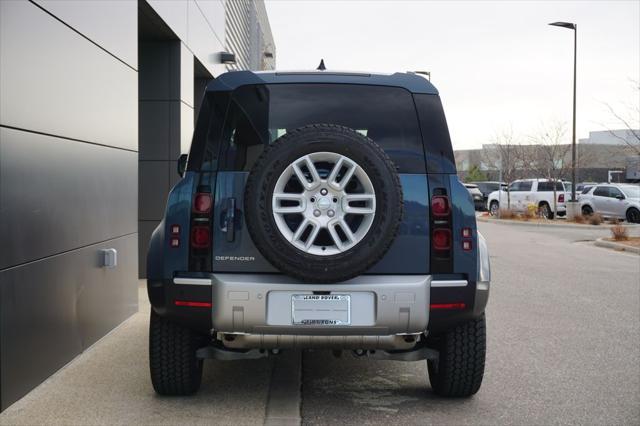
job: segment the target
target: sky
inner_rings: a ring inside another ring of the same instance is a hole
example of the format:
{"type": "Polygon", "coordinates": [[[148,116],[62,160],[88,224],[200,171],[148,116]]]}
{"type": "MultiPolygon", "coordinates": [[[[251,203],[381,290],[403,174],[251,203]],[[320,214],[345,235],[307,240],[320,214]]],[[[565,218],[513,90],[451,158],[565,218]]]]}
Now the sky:
{"type": "Polygon", "coordinates": [[[322,57],[328,69],[379,72],[426,70],[431,72],[432,83],[439,89],[447,117],[454,149],[478,148],[494,139],[495,135],[509,128],[523,142],[554,122],[565,123],[567,143],[571,140],[573,61],[573,31],[548,25],[551,21],[565,21],[578,23],[577,98],[577,138],[587,138],[589,131],[623,128],[608,110],[606,103],[620,114],[640,120],[632,111],[637,108],[640,94],[634,87],[640,79],[640,0],[614,1],[399,1],[363,0],[359,1],[265,0],[276,48],[276,67],[280,70],[315,69],[322,57]]]}

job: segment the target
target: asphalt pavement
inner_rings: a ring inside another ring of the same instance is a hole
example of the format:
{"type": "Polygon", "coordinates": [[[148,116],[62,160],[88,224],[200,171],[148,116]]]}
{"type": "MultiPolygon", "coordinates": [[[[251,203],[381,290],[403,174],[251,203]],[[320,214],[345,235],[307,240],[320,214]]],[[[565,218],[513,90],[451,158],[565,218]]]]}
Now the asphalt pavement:
{"type": "Polygon", "coordinates": [[[488,349],[485,378],[479,393],[468,399],[442,399],[432,394],[427,378],[425,362],[397,362],[356,359],[346,352],[340,359],[325,351],[294,352],[260,361],[206,362],[202,389],[194,397],[168,398],[155,396],[149,382],[147,354],[148,303],[141,286],[141,311],[21,400],[0,414],[0,424],[297,424],[329,425],[340,424],[534,424],[640,424],[640,256],[592,246],[588,241],[608,234],[606,230],[551,229],[480,223],[480,230],[486,237],[491,254],[493,280],[487,313],[488,349]]]}

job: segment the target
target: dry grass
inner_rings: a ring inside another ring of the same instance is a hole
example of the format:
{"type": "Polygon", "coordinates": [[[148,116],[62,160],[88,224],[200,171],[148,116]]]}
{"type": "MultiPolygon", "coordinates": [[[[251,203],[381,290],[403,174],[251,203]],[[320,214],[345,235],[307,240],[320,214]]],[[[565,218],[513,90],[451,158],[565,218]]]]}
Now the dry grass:
{"type": "Polygon", "coordinates": [[[615,224],[617,225],[612,226],[610,230],[612,235],[613,240],[618,241],[625,241],[629,239],[628,232],[627,228],[619,224],[615,224]]]}
{"type": "Polygon", "coordinates": [[[583,224],[587,221],[587,217],[584,216],[580,214],[576,215],[575,215],[573,219],[571,221],[575,223],[582,224],[583,224]]]}
{"type": "Polygon", "coordinates": [[[501,210],[500,211],[499,218],[502,219],[515,219],[517,215],[516,216],[515,212],[509,209],[503,209],[501,210]]]}
{"type": "Polygon", "coordinates": [[[601,214],[597,213],[594,213],[588,216],[588,220],[589,224],[594,225],[598,225],[602,224],[603,220],[603,218],[601,214]]]}

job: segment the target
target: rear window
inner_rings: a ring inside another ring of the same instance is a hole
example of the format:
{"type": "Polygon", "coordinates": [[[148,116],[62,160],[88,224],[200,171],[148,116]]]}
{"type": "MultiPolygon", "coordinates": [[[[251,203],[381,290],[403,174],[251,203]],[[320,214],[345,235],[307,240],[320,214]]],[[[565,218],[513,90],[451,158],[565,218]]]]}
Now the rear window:
{"type": "Polygon", "coordinates": [[[401,88],[377,86],[326,84],[277,84],[244,86],[233,92],[219,142],[220,149],[217,163],[219,170],[238,171],[249,171],[266,146],[293,129],[310,124],[330,123],[349,127],[369,137],[381,146],[395,163],[401,173],[425,173],[425,157],[416,112],[411,93],[401,88]]]}
{"type": "Polygon", "coordinates": [[[548,182],[538,182],[538,192],[552,192],[554,189],[554,182],[555,184],[555,188],[556,192],[559,191],[564,191],[564,187],[562,181],[550,182],[546,181],[548,182]]]}

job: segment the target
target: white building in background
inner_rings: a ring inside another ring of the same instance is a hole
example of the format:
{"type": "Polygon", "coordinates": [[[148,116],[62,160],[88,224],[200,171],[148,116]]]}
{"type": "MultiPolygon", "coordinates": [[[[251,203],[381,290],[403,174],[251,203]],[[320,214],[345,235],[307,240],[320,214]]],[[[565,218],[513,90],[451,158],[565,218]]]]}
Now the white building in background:
{"type": "Polygon", "coordinates": [[[620,129],[616,130],[594,131],[589,132],[589,137],[587,138],[579,139],[578,144],[600,145],[638,145],[640,142],[637,137],[640,133],[640,129],[633,130],[627,129],[620,129]]]}

